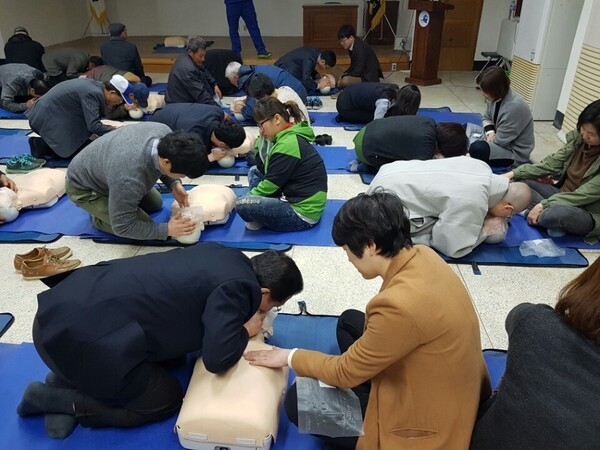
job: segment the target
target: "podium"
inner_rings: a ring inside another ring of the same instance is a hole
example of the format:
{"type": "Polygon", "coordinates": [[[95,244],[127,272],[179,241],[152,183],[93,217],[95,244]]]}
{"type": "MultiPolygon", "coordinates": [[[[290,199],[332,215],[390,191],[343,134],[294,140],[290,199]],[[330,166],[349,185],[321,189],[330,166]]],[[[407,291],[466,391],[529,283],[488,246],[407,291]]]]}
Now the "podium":
{"type": "Polygon", "coordinates": [[[410,76],[404,79],[406,82],[418,85],[425,86],[441,84],[441,79],[437,77],[445,11],[454,9],[454,5],[437,1],[409,0],[407,8],[416,10],[416,20],[413,44],[413,53],[410,76]]]}

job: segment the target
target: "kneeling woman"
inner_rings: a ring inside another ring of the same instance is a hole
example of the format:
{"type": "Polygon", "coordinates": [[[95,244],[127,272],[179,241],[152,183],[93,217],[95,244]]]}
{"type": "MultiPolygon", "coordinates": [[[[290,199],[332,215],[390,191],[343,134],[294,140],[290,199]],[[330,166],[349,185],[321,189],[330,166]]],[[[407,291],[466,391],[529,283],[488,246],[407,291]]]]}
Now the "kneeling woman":
{"type": "Polygon", "coordinates": [[[323,160],[311,143],[315,137],[313,131],[295,102],[282,103],[272,96],[259,100],[254,108],[253,115],[259,127],[260,135],[256,144],[256,153],[257,165],[249,169],[248,178],[250,193],[237,199],[236,210],[249,229],[259,229],[264,227],[277,231],[295,231],[307,229],[318,223],[325,208],[327,197],[327,176],[323,160]]]}
{"type": "Polygon", "coordinates": [[[547,228],[550,235],[556,237],[566,234],[585,236],[590,240],[597,241],[600,233],[600,99],[587,106],[579,116],[576,129],[566,134],[567,144],[557,152],[547,157],[537,164],[523,165],[504,175],[515,180],[522,180],[531,187],[533,196],[530,210],[526,217],[529,224],[547,228]],[[548,184],[537,180],[541,177],[554,176],[559,173],[557,184],[548,184]]]}

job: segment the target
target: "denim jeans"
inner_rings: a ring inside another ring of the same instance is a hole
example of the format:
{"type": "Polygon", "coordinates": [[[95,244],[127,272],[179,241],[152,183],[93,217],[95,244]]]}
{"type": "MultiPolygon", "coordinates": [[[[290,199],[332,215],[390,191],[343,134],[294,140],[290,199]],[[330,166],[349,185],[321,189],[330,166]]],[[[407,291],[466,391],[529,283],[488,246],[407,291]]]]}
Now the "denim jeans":
{"type": "MultiPolygon", "coordinates": [[[[236,211],[245,222],[255,222],[275,231],[298,231],[310,228],[314,225],[304,220],[297,214],[289,203],[278,198],[246,194],[236,200],[236,211]]],[[[261,173],[256,166],[252,166],[248,173],[248,182],[251,189],[257,186],[264,178],[264,174],[261,173]]]]}

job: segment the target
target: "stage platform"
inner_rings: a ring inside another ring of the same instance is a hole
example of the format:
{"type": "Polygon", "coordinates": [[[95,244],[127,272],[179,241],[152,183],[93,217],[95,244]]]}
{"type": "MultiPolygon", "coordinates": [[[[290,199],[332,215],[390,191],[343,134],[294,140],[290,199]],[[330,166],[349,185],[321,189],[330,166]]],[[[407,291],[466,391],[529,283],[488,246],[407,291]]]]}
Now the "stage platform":
{"type": "MultiPolygon", "coordinates": [[[[163,44],[165,36],[129,36],[128,41],[136,44],[141,56],[145,71],[149,73],[168,73],[179,53],[157,53],[152,49],[158,44],[163,44]]],[[[292,37],[263,37],[266,47],[273,55],[271,59],[259,59],[249,37],[243,36],[242,41],[242,58],[245,64],[255,65],[266,64],[272,64],[281,56],[291,50],[304,45],[302,36],[292,37]]],[[[400,50],[394,50],[392,45],[372,45],[379,59],[383,72],[391,72],[392,64],[397,64],[397,70],[409,70],[410,62],[407,54],[400,50]]],[[[49,49],[63,47],[75,47],[86,51],[91,55],[100,55],[100,45],[107,40],[108,36],[104,37],[89,37],[52,46],[46,47],[49,49]]],[[[214,44],[209,48],[216,49],[230,49],[230,41],[228,36],[201,36],[207,40],[213,40],[214,44]]],[[[347,52],[341,46],[329,49],[336,52],[338,60],[337,67],[346,68],[350,62],[347,52]]]]}

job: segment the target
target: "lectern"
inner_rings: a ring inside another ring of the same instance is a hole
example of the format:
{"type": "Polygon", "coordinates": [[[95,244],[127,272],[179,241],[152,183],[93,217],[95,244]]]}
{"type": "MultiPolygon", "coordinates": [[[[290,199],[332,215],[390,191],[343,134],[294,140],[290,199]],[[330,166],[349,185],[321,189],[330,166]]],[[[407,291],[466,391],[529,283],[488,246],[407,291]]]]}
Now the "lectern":
{"type": "Polygon", "coordinates": [[[440,84],[442,80],[437,77],[445,11],[451,10],[455,7],[451,4],[445,3],[438,1],[409,0],[408,9],[412,9],[416,10],[416,20],[413,44],[413,54],[411,66],[410,76],[405,79],[406,82],[424,86],[440,84]]]}

